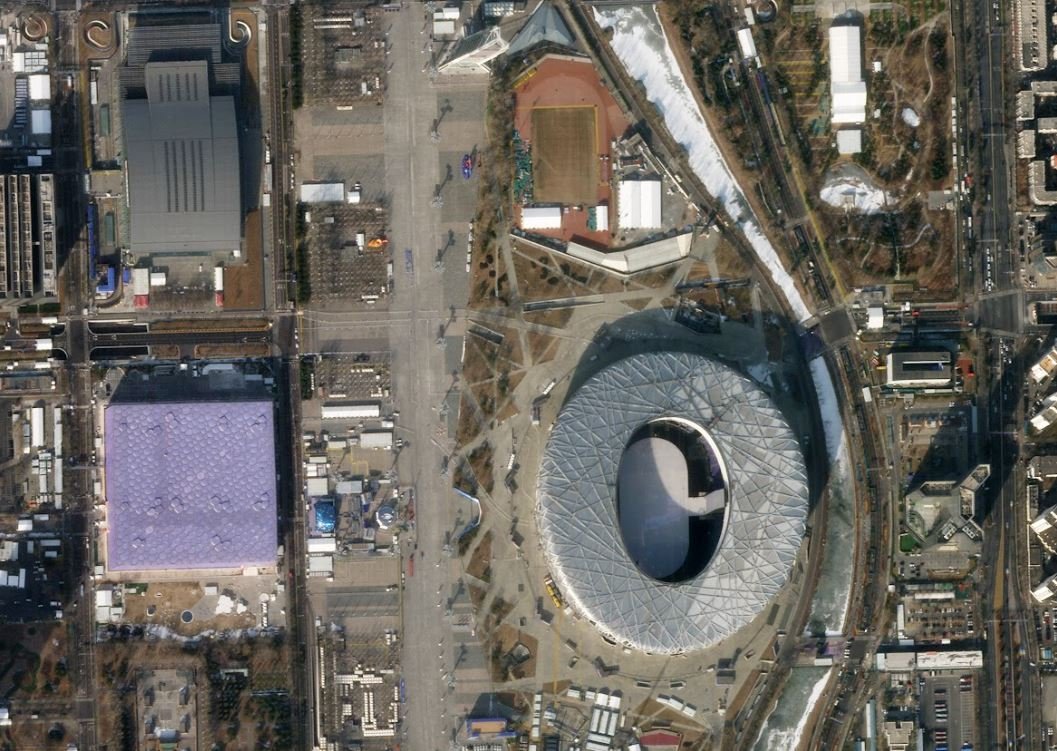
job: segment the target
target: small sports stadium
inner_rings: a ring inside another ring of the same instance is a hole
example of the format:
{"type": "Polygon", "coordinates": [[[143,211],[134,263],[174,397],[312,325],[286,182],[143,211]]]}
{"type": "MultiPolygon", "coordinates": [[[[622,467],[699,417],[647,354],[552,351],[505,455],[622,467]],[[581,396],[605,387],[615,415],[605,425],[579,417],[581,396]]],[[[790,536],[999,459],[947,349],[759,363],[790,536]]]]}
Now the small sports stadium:
{"type": "Polygon", "coordinates": [[[545,230],[544,234],[566,241],[574,239],[608,247],[612,239],[607,227],[614,225],[610,215],[614,210],[610,187],[611,143],[624,135],[629,125],[619,106],[601,80],[597,70],[589,59],[573,55],[549,54],[541,58],[514,82],[516,139],[531,163],[531,199],[534,204],[580,207],[563,215],[560,229],[545,230]],[[604,207],[605,215],[589,226],[587,207],[604,207]]]}

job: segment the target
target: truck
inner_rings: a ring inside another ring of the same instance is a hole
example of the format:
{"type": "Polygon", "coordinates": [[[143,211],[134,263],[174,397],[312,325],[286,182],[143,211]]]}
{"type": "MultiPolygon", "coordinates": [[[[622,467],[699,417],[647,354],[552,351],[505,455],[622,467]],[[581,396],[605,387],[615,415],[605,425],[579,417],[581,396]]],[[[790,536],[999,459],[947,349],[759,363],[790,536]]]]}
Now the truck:
{"type": "Polygon", "coordinates": [[[552,601],[555,606],[560,609],[564,609],[565,605],[563,598],[552,577],[548,574],[544,581],[546,590],[552,601]]]}

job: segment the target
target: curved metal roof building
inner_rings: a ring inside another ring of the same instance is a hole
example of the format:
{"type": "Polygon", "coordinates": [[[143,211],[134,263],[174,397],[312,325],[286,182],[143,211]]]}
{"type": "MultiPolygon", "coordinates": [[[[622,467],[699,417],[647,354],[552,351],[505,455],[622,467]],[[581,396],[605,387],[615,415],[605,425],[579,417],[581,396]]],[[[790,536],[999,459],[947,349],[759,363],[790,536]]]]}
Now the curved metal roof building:
{"type": "Polygon", "coordinates": [[[773,402],[757,385],[725,365],[698,355],[667,352],[632,356],[610,366],[589,379],[562,408],[545,449],[538,482],[537,513],[541,541],[558,586],[570,604],[606,634],[628,646],[651,653],[674,654],[705,648],[735,633],[758,615],[785,583],[802,540],[808,506],[808,481],[801,451],[794,434],[773,402]],[[716,550],[703,568],[681,581],[661,581],[643,573],[630,556],[619,527],[617,475],[626,446],[641,427],[659,419],[689,424],[707,438],[724,468],[727,503],[716,550]]]}

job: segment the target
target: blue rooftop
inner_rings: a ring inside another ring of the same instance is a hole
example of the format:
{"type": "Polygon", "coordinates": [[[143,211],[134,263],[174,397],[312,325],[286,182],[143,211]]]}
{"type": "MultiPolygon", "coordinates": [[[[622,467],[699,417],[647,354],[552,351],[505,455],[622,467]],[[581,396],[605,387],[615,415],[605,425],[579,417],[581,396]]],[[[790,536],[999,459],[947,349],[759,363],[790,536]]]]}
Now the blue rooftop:
{"type": "Polygon", "coordinates": [[[276,488],[273,405],[267,401],[246,402],[114,403],[105,410],[105,465],[107,512],[107,568],[112,571],[223,569],[275,565],[277,541],[276,488]]]}

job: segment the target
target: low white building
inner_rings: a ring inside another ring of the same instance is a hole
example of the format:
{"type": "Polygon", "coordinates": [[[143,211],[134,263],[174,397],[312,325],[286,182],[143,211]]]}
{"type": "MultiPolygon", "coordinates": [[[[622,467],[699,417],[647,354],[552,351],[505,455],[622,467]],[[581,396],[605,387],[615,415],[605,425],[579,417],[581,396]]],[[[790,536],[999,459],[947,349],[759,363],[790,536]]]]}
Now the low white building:
{"type": "Polygon", "coordinates": [[[757,51],[750,27],[737,30],[737,39],[740,51],[744,60],[754,60],[757,56],[757,51]]]}
{"type": "Polygon", "coordinates": [[[562,225],[562,210],[560,206],[527,206],[522,209],[521,228],[525,230],[560,229],[562,225]]]}
{"type": "Polygon", "coordinates": [[[300,201],[304,203],[344,202],[346,198],[345,184],[341,182],[319,182],[317,183],[303,183],[300,188],[300,201]]]}
{"type": "Polygon", "coordinates": [[[622,180],[619,185],[618,200],[618,225],[620,229],[657,229],[662,226],[661,211],[661,179],[645,179],[643,180],[622,180]]]}
{"type": "Polygon", "coordinates": [[[375,402],[360,402],[356,403],[331,403],[322,405],[321,416],[322,420],[337,419],[347,419],[376,418],[380,417],[381,411],[379,403],[375,402]]]}
{"type": "Polygon", "coordinates": [[[836,134],[836,141],[839,155],[853,155],[862,152],[862,130],[857,129],[851,129],[839,130],[836,134]]]}
{"type": "Polygon", "coordinates": [[[833,124],[859,124],[865,122],[867,93],[862,70],[862,48],[860,27],[854,25],[830,26],[829,33],[829,59],[831,78],[831,98],[832,116],[831,120],[833,124]]]}
{"type": "Polygon", "coordinates": [[[46,73],[39,73],[28,76],[29,94],[30,101],[51,101],[51,85],[50,76],[46,73]]]}

